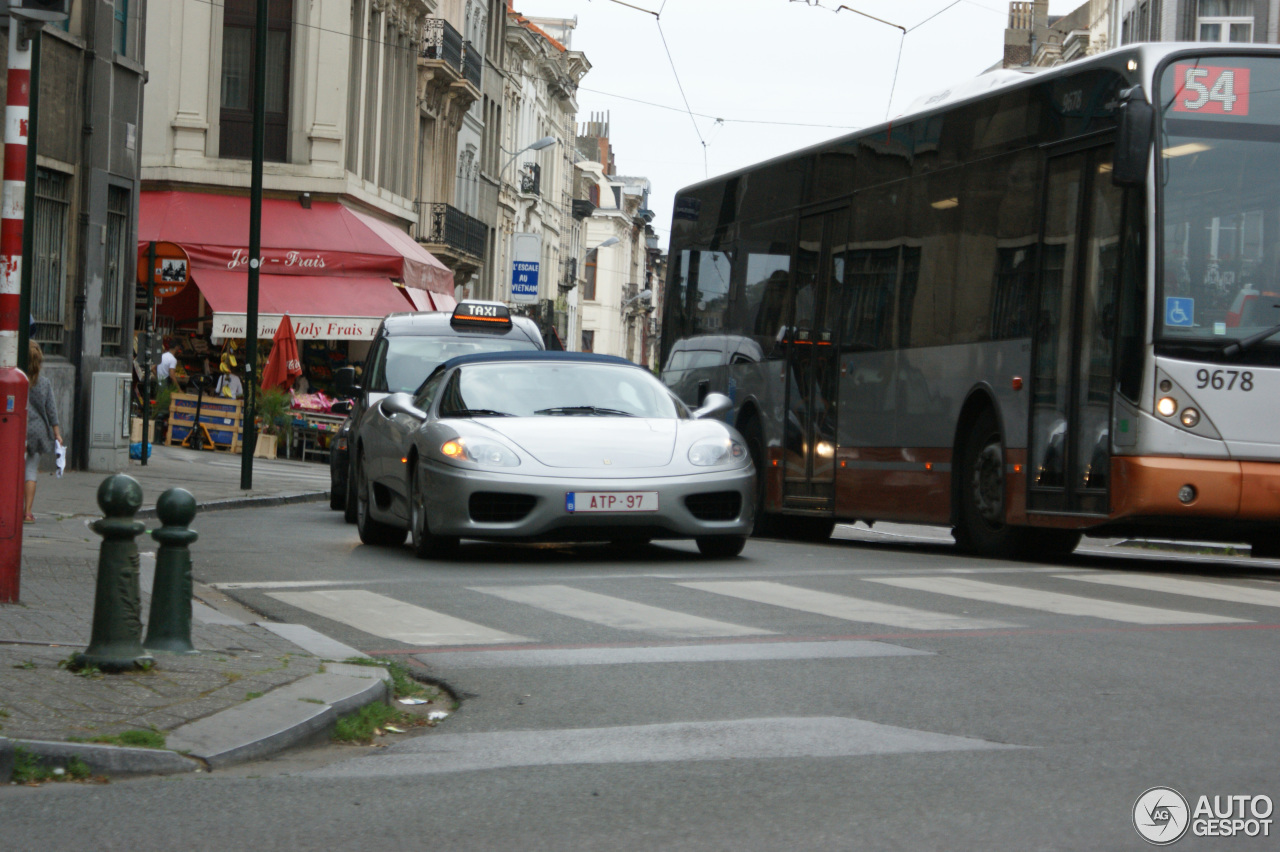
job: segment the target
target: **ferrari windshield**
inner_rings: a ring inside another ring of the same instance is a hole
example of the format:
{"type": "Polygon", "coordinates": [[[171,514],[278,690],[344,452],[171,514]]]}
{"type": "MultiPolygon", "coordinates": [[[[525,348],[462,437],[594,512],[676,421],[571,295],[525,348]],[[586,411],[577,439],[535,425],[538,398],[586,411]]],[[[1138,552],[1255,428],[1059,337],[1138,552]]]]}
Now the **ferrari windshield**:
{"type": "MultiPolygon", "coordinates": [[[[1280,324],[1280,63],[1274,58],[1238,56],[1206,56],[1176,60],[1163,71],[1158,99],[1163,131],[1159,144],[1163,205],[1163,242],[1159,276],[1157,335],[1166,342],[1228,344],[1280,324]]],[[[1280,345],[1279,335],[1261,346],[1280,345]]]]}
{"type": "Polygon", "coordinates": [[[440,411],[441,416],[626,416],[650,418],[673,418],[683,416],[683,412],[665,386],[644,369],[620,365],[584,362],[533,361],[463,365],[451,378],[443,394],[440,411]]]}

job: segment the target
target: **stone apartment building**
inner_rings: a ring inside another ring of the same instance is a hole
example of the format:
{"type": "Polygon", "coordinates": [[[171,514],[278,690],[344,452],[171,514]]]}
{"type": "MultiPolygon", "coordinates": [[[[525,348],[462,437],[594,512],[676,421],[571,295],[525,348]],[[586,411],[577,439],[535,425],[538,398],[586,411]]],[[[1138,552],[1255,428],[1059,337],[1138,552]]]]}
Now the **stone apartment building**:
{"type": "Polygon", "coordinates": [[[1005,31],[1003,68],[1053,66],[1124,44],[1145,41],[1189,41],[1232,43],[1277,43],[1280,26],[1280,0],[1088,0],[1066,15],[1052,16],[1048,14],[1048,0],[1016,0],[1009,4],[1009,24],[1005,31]]]}
{"type": "MultiPolygon", "coordinates": [[[[36,169],[26,180],[34,183],[34,205],[28,216],[33,252],[27,263],[31,271],[30,336],[46,353],[42,373],[51,380],[73,467],[87,466],[92,375],[97,372],[128,373],[133,349],[136,256],[134,245],[140,183],[139,176],[144,72],[146,0],[73,0],[66,22],[45,25],[39,37],[39,104],[35,137],[36,169]]],[[[0,39],[7,56],[7,26],[0,39]]]]}

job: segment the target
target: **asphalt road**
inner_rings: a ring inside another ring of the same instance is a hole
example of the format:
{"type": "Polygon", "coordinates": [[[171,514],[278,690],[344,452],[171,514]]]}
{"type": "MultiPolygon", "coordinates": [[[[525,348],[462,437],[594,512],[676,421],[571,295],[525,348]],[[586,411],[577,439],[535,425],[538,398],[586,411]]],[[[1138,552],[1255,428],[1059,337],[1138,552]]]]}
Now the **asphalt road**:
{"type": "MultiPolygon", "coordinates": [[[[844,529],[823,546],[753,539],[740,559],[704,561],[690,542],[636,548],[504,547],[470,543],[451,562],[418,562],[408,550],[366,548],[338,514],[314,504],[198,517],[196,577],[274,619],[304,623],[362,650],[419,662],[464,698],[458,713],[428,733],[379,751],[328,747],[213,775],[3,791],[5,848],[42,848],[90,841],[94,848],[702,850],[1145,849],[1132,821],[1135,800],[1152,786],[1172,786],[1195,808],[1199,796],[1280,796],[1276,661],[1280,622],[1280,563],[1090,546],[1054,566],[960,557],[933,531],[894,527],[888,535],[844,529]]],[[[1268,838],[1183,836],[1175,849],[1275,849],[1278,824],[1268,838]]],[[[1172,832],[1189,818],[1174,805],[1172,832]]]]}

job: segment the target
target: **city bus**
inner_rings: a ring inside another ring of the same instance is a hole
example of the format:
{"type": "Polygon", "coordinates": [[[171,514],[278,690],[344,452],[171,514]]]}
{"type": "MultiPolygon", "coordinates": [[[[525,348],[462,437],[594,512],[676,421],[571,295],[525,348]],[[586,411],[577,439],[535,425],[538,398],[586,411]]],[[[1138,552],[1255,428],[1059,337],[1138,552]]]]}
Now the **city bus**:
{"type": "Polygon", "coordinates": [[[837,522],[884,521],[947,525],[967,551],[998,557],[1047,556],[1072,551],[1082,535],[1248,542],[1255,556],[1280,556],[1280,51],[1270,46],[1134,44],[1049,70],[994,72],[930,98],[893,121],[683,189],[675,198],[661,334],[662,376],[692,406],[714,391],[734,400],[729,418],[746,440],[758,471],[758,531],[824,540],[837,522]]]}

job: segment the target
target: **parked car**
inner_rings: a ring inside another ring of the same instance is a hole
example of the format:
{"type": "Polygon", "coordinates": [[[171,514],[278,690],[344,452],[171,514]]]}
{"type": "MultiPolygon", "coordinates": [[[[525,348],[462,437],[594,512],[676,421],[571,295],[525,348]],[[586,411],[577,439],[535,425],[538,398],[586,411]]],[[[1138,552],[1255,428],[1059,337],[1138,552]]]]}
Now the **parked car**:
{"type": "Polygon", "coordinates": [[[530,351],[543,349],[543,339],[536,324],[528,317],[512,317],[506,305],[497,302],[463,301],[451,312],[396,313],[388,316],[378,328],[358,381],[354,367],[343,368],[334,375],[337,395],[351,398],[348,415],[333,440],[330,453],[331,509],[344,511],[346,522],[356,522],[354,501],[350,498],[351,448],[359,433],[358,426],[367,415],[378,417],[376,404],[392,392],[415,392],[431,372],[443,361],[460,355],[492,351],[530,351]]]}
{"type": "Polygon", "coordinates": [[[649,371],[613,356],[557,352],[509,352],[457,357],[442,363],[416,393],[392,393],[377,403],[382,416],[363,419],[354,467],[354,498],[361,540],[368,544],[396,545],[411,532],[414,552],[423,559],[448,554],[461,539],[647,542],[654,539],[694,539],[704,556],[738,556],[753,524],[755,472],[742,438],[733,428],[714,418],[732,405],[726,396],[711,393],[702,408],[692,412],[649,371]]]}

